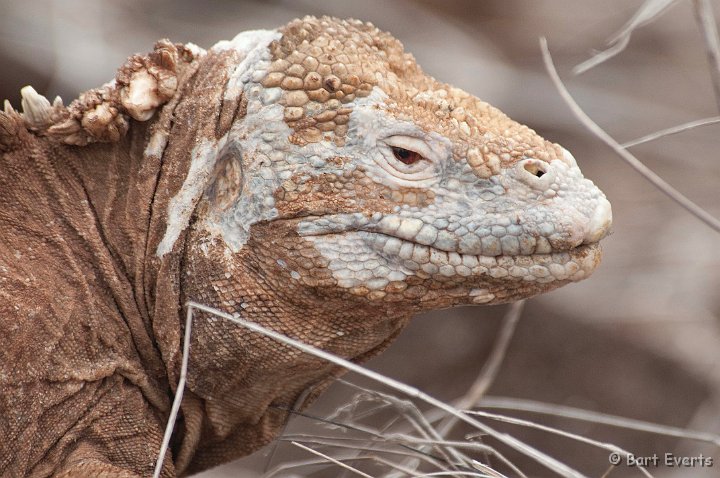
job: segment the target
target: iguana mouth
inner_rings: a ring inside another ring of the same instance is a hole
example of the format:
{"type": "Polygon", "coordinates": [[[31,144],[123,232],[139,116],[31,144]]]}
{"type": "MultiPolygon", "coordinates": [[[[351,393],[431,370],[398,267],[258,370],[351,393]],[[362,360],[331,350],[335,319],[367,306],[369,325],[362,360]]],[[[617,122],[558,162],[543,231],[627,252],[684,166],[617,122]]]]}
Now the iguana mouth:
{"type": "Polygon", "coordinates": [[[566,279],[579,280],[590,274],[599,264],[601,253],[600,243],[583,244],[567,250],[553,252],[510,255],[502,254],[493,256],[466,254],[455,251],[446,251],[430,246],[384,234],[364,231],[356,231],[358,236],[387,260],[393,262],[399,262],[405,267],[412,270],[421,270],[427,273],[448,276],[472,276],[480,274],[489,274],[496,278],[511,276],[544,282],[566,279]]]}
{"type": "Polygon", "coordinates": [[[304,218],[298,223],[297,230],[300,236],[319,236],[331,234],[356,233],[375,242],[382,242],[380,249],[393,250],[394,254],[414,248],[419,248],[419,252],[423,252],[423,248],[432,251],[478,257],[520,257],[541,256],[571,252],[576,253],[585,250],[584,246],[596,244],[598,240],[587,241],[581,230],[576,234],[557,235],[547,237],[539,232],[528,232],[519,224],[510,224],[506,226],[470,227],[446,224],[447,228],[441,229],[415,218],[400,218],[396,216],[370,217],[359,214],[324,217],[304,218]]]}
{"type": "Polygon", "coordinates": [[[599,246],[599,242],[588,244],[581,244],[564,249],[552,250],[549,252],[534,252],[515,254],[507,254],[501,253],[492,255],[467,253],[461,252],[457,249],[449,250],[431,245],[424,244],[397,236],[388,234],[381,232],[362,230],[353,230],[346,233],[357,233],[359,236],[381,245],[383,250],[391,251],[403,259],[408,259],[407,255],[409,249],[422,248],[427,248],[430,253],[443,253],[449,256],[455,254],[461,257],[489,257],[493,258],[510,257],[538,257],[555,256],[560,257],[564,254],[580,254],[591,249],[595,246],[599,246]],[[399,240],[399,244],[394,242],[399,240]]]}
{"type": "MultiPolygon", "coordinates": [[[[341,232],[328,232],[317,234],[306,234],[305,237],[316,239],[328,236],[344,236],[361,242],[367,250],[371,250],[387,262],[397,264],[409,274],[424,276],[466,277],[489,276],[496,280],[505,278],[543,283],[567,280],[578,281],[588,277],[599,264],[602,251],[599,243],[582,244],[567,250],[525,254],[510,255],[502,254],[494,256],[461,253],[456,251],[447,251],[383,233],[360,230],[350,230],[341,232]]],[[[342,250],[341,242],[331,239],[342,250]]],[[[336,247],[325,242],[325,246],[336,247]]]]}

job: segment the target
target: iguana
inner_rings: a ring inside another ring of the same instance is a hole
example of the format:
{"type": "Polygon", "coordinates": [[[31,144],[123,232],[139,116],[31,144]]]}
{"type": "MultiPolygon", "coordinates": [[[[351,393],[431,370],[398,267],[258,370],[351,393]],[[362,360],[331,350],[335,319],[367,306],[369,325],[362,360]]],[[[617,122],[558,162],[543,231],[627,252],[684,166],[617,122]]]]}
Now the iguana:
{"type": "MultiPolygon", "coordinates": [[[[196,301],[240,316],[359,363],[384,350],[416,312],[465,304],[499,304],[529,297],[587,277],[600,262],[600,241],[609,231],[612,209],[602,192],[583,176],[570,153],[472,95],[426,75],[397,39],[366,22],[308,16],[277,29],[244,32],[207,50],[163,40],[149,54],[131,56],[112,82],[84,93],[69,105],[49,101],[29,87],[23,89],[21,114],[6,102],[0,124],[0,476],[143,477],[152,474],[178,378],[185,302],[196,301]]],[[[198,314],[193,330],[188,385],[162,476],[188,475],[255,451],[274,438],[288,418],[288,410],[307,389],[304,407],[343,370],[209,315],[198,314]]]]}

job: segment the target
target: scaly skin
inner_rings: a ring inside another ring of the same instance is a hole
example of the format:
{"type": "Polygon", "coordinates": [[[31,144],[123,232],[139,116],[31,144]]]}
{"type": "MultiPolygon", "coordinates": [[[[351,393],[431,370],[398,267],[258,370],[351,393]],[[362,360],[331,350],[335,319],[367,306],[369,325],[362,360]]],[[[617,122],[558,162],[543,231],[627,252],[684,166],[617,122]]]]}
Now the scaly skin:
{"type": "MultiPolygon", "coordinates": [[[[86,287],[111,306],[104,319],[90,319],[83,325],[101,335],[115,323],[128,324],[133,340],[127,351],[107,355],[101,382],[113,377],[144,397],[138,402],[142,417],[123,412],[142,438],[137,444],[126,439],[123,454],[105,452],[98,442],[115,440],[112,430],[73,425],[73,447],[56,437],[27,444],[43,449],[48,461],[11,460],[0,469],[14,475],[63,473],[67,476],[108,476],[112,473],[147,475],[178,376],[183,302],[193,300],[234,313],[352,360],[362,361],[384,349],[416,312],[465,304],[496,304],[529,297],[588,277],[600,262],[600,241],[611,225],[610,205],[601,191],[582,175],[571,154],[472,95],[427,76],[395,38],[363,22],[308,17],[273,31],[247,32],[207,50],[160,41],[153,55],[133,57],[120,71],[114,83],[87,93],[67,108],[25,90],[23,116],[8,109],[0,117],[0,149],[7,164],[36,161],[40,177],[71,169],[53,190],[67,190],[98,226],[86,231],[82,221],[72,227],[118,264],[102,282],[88,276],[86,287]],[[120,172],[110,180],[98,167],[98,161],[120,172]],[[150,203],[134,212],[125,197],[150,203]]],[[[307,388],[313,390],[305,406],[342,370],[200,313],[193,334],[188,390],[164,476],[195,472],[253,451],[274,438],[287,418],[286,411],[307,388]]],[[[113,414],[104,397],[86,398],[91,423],[101,423],[113,414]],[[92,414],[93,407],[103,409],[102,419],[92,414]]],[[[72,351],[90,347],[101,357],[108,339],[93,342],[65,331],[72,351]]],[[[12,250],[0,251],[0,265],[13,268],[12,250]]],[[[77,379],[97,383],[97,370],[91,368],[77,379]]],[[[20,286],[7,293],[18,304],[25,297],[20,286]]],[[[29,380],[13,370],[14,384],[29,380]]],[[[37,272],[50,282],[59,280],[51,273],[37,272]]],[[[18,436],[19,423],[4,436],[18,436]]],[[[18,199],[0,198],[0,204],[11,204],[18,199]]]]}

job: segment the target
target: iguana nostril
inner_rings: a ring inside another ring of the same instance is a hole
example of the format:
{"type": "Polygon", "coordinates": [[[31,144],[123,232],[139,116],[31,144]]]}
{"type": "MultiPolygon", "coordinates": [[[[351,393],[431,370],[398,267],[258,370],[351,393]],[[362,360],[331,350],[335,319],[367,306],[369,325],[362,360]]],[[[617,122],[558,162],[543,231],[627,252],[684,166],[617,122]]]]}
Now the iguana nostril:
{"type": "Polygon", "coordinates": [[[526,162],[524,165],[524,169],[532,174],[538,178],[542,177],[546,172],[545,167],[537,162],[526,162]]]}
{"type": "Polygon", "coordinates": [[[551,187],[557,176],[557,171],[549,164],[543,161],[533,158],[526,158],[516,164],[516,178],[535,190],[544,191],[551,187]]]}

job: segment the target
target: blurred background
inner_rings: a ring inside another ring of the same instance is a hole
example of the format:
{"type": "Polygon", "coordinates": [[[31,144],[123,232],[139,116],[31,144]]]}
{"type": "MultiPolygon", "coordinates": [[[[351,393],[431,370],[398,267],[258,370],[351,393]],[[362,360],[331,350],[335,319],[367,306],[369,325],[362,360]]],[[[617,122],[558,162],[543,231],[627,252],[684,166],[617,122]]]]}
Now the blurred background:
{"type": "MultiPolygon", "coordinates": [[[[608,195],[614,209],[614,234],[604,241],[605,261],[592,278],[529,301],[491,394],[532,399],[716,433],[720,430],[720,236],[654,189],[578,123],[555,90],[543,66],[537,37],[546,36],[562,78],[585,111],[621,143],[676,124],[718,114],[705,50],[690,0],[679,0],[663,15],[635,32],[625,52],[580,76],[572,75],[572,67],[588,58],[630,19],[643,2],[639,0],[422,0],[234,1],[46,0],[16,1],[0,0],[0,96],[19,108],[19,89],[28,83],[50,98],[60,94],[67,104],[82,91],[106,83],[129,54],[150,51],[158,38],[195,43],[206,48],[243,30],[273,28],[305,14],[360,18],[395,34],[429,74],[471,92],[572,151],[584,173],[608,195]]],[[[368,366],[447,401],[462,395],[477,375],[496,337],[505,306],[440,311],[417,317],[395,344],[368,366]]],[[[631,149],[643,162],[716,217],[720,217],[720,125],[716,124],[671,136],[631,149]]],[[[671,452],[714,456],[715,466],[709,469],[651,469],[655,477],[720,477],[720,450],[691,442],[585,424],[549,420],[553,424],[628,448],[638,455],[671,452]]],[[[509,431],[595,477],[607,469],[607,454],[577,443],[508,427],[509,431]]],[[[203,477],[256,476],[266,464],[267,450],[210,472],[203,477]]],[[[338,384],[309,410],[320,416],[347,400],[352,391],[338,384]]],[[[618,469],[612,477],[641,476],[636,470],[618,469]]],[[[549,476],[549,472],[531,469],[533,476],[549,476]]],[[[720,5],[712,1],[717,19],[720,5]]],[[[302,419],[291,426],[302,430],[302,419]]]]}

